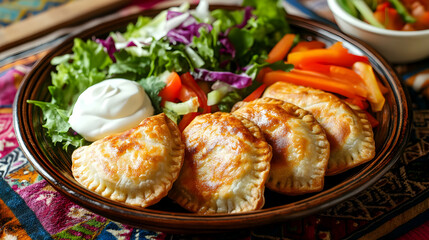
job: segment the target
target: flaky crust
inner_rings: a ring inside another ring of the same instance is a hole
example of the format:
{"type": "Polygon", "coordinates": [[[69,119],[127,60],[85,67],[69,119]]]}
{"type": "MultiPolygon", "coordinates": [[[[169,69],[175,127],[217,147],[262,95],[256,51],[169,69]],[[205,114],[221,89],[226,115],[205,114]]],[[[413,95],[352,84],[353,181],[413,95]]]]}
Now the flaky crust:
{"type": "Polygon", "coordinates": [[[155,204],[168,193],[178,176],[184,160],[184,145],[181,139],[181,134],[176,124],[163,114],[159,114],[145,119],[137,127],[119,134],[109,136],[95,142],[88,146],[80,147],[72,153],[72,172],[75,179],[86,188],[105,197],[134,206],[145,207],[155,204]]]}
{"type": "Polygon", "coordinates": [[[227,113],[218,112],[218,113],[199,115],[183,130],[183,138],[186,146],[185,157],[185,162],[180,175],[169,194],[170,198],[189,211],[201,214],[230,213],[246,212],[262,208],[264,201],[264,193],[265,183],[269,173],[270,163],[272,155],[271,148],[265,140],[260,130],[255,124],[244,118],[227,113]]]}
{"type": "Polygon", "coordinates": [[[292,103],[312,113],[316,119],[324,128],[330,144],[330,157],[327,171],[327,175],[332,175],[340,173],[364,163],[372,159],[375,154],[375,143],[371,126],[365,114],[356,108],[351,107],[335,95],[319,90],[283,82],[276,82],[266,89],[263,96],[279,99],[288,102],[292,103]]]}
{"type": "Polygon", "coordinates": [[[320,191],[324,188],[324,178],[329,158],[329,143],[322,127],[314,118],[310,113],[290,103],[285,102],[281,100],[269,98],[262,98],[246,103],[241,102],[236,104],[233,109],[233,114],[241,116],[250,120],[260,127],[268,143],[272,146],[273,154],[270,171],[270,176],[266,184],[267,187],[274,191],[289,195],[296,195],[320,191]]]}

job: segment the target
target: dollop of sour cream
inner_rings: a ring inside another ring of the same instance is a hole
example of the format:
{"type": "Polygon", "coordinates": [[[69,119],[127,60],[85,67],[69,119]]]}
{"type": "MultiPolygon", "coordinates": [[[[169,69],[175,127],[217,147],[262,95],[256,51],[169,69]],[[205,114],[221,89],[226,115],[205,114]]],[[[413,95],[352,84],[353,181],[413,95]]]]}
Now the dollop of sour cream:
{"type": "Polygon", "coordinates": [[[143,119],[153,115],[154,111],[149,98],[142,87],[136,82],[124,79],[117,78],[105,80],[88,88],[79,96],[69,120],[71,127],[88,141],[95,141],[112,134],[119,133],[137,126],[143,119]]]}

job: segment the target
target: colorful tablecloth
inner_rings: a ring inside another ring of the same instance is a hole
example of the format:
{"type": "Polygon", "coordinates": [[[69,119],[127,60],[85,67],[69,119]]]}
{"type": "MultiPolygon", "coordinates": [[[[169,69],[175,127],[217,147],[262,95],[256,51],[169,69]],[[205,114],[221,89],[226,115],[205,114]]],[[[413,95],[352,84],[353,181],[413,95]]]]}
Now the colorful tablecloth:
{"type": "Polygon", "coordinates": [[[0,26],[6,26],[12,23],[19,21],[28,17],[45,11],[53,7],[56,7],[72,0],[30,0],[32,1],[24,0],[0,0],[0,26]]]}
{"type": "MultiPolygon", "coordinates": [[[[232,233],[211,236],[212,239],[373,239],[381,238],[390,239],[399,237],[403,239],[420,239],[429,238],[429,210],[429,118],[429,98],[424,96],[423,92],[409,87],[408,90],[411,94],[413,109],[412,135],[402,156],[394,167],[372,186],[353,197],[325,211],[305,218],[255,229],[251,231],[239,231],[232,233]]],[[[208,236],[174,235],[131,227],[95,214],[75,204],[59,193],[42,178],[32,167],[17,144],[12,123],[12,105],[14,96],[21,81],[32,65],[47,52],[48,48],[32,52],[27,56],[5,62],[0,59],[0,108],[0,239],[181,239],[204,238],[208,236]]],[[[292,1],[288,1],[289,12],[293,11],[315,18],[323,17],[329,19],[321,6],[314,7],[322,1],[292,1]],[[318,9],[317,13],[310,9],[318,9]]],[[[404,81],[429,68],[429,59],[408,65],[398,65],[394,66],[404,81]]],[[[157,1],[150,1],[152,6],[157,1]]]]}

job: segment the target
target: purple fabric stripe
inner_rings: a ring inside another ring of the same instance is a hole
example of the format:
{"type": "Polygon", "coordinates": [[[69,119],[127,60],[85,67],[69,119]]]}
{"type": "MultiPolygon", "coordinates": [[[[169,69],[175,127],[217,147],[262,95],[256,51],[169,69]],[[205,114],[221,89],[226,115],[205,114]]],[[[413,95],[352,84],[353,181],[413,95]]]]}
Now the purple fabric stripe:
{"type": "Polygon", "coordinates": [[[27,204],[34,212],[39,219],[44,228],[52,235],[62,231],[81,222],[89,220],[95,217],[96,215],[73,203],[58,192],[51,188],[47,188],[47,181],[43,180],[39,182],[18,190],[19,195],[20,194],[27,204]]]}
{"type": "Polygon", "coordinates": [[[92,237],[92,235],[90,235],[77,231],[76,231],[72,229],[71,229],[67,231],[69,234],[73,234],[72,235],[81,237],[85,239],[91,239],[92,237]]]}
{"type": "Polygon", "coordinates": [[[99,228],[89,225],[86,223],[82,223],[81,226],[84,227],[84,228],[94,232],[98,230],[99,228]]]}

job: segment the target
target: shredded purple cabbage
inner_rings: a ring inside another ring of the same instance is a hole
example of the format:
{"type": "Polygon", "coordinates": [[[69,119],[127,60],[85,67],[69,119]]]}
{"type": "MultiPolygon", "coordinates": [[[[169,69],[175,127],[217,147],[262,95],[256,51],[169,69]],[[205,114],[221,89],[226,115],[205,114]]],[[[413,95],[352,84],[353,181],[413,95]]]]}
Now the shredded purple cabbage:
{"type": "MultiPolygon", "coordinates": [[[[219,41],[222,45],[220,52],[222,54],[230,54],[234,59],[235,57],[236,51],[234,47],[227,37],[229,33],[232,28],[228,28],[225,32],[220,34],[219,41]]],[[[248,5],[245,9],[244,17],[242,23],[241,23],[235,26],[238,28],[242,28],[246,26],[248,22],[253,16],[251,12],[254,9],[248,5]]]]}
{"type": "Polygon", "coordinates": [[[249,19],[253,16],[251,12],[253,9],[252,7],[248,6],[244,8],[246,9],[245,10],[244,17],[242,23],[236,26],[238,28],[242,28],[246,26],[249,19]]]}
{"type": "Polygon", "coordinates": [[[248,76],[248,75],[244,73],[240,74],[230,73],[232,72],[226,72],[212,71],[204,69],[196,69],[191,73],[195,79],[200,80],[206,81],[210,82],[221,81],[231,85],[232,86],[239,89],[247,87],[251,85],[252,83],[252,78],[248,76]]]}
{"type": "Polygon", "coordinates": [[[228,38],[224,37],[223,37],[219,39],[219,41],[222,45],[223,46],[220,50],[220,53],[225,54],[229,54],[233,57],[231,58],[235,58],[236,51],[234,47],[231,42],[230,42],[228,38]]]}
{"type": "Polygon", "coordinates": [[[133,41],[131,41],[126,45],[126,49],[128,47],[132,47],[137,46],[133,41]]]}
{"type": "Polygon", "coordinates": [[[179,29],[172,29],[174,30],[170,30],[167,34],[167,36],[172,44],[177,42],[182,43],[187,45],[191,43],[192,37],[192,35],[187,31],[186,31],[179,29]]]}
{"type": "MultiPolygon", "coordinates": [[[[210,24],[202,23],[198,23],[194,17],[193,16],[189,16],[183,23],[176,28],[171,30],[167,33],[167,36],[172,44],[178,43],[182,43],[186,45],[188,45],[191,43],[194,36],[199,37],[200,35],[198,30],[202,27],[206,27],[210,33],[211,29],[212,31],[212,27],[210,24]]],[[[169,11],[171,18],[177,16],[181,14],[182,13],[178,12],[169,11]]],[[[169,19],[169,14],[167,14],[167,19],[169,19]]]]}
{"type": "Polygon", "coordinates": [[[102,45],[105,49],[105,50],[114,63],[116,62],[116,57],[115,59],[114,53],[117,51],[114,40],[110,35],[106,40],[98,39],[94,40],[98,43],[102,45]]]}
{"type": "Polygon", "coordinates": [[[169,20],[173,18],[183,14],[182,12],[172,11],[169,10],[167,13],[166,21],[167,20],[169,20]]]}

